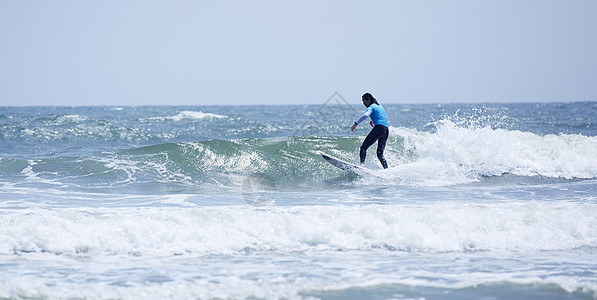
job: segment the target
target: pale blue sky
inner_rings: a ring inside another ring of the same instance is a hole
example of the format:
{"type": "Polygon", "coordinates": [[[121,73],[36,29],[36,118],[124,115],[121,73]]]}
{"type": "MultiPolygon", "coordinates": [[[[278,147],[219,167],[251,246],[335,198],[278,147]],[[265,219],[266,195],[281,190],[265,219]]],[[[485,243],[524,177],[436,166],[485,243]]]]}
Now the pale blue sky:
{"type": "Polygon", "coordinates": [[[597,101],[597,1],[592,0],[408,1],[164,1],[82,0],[26,1],[0,0],[0,105],[130,105],[283,104],[322,103],[336,91],[358,105],[362,93],[371,92],[384,103],[597,101]]]}

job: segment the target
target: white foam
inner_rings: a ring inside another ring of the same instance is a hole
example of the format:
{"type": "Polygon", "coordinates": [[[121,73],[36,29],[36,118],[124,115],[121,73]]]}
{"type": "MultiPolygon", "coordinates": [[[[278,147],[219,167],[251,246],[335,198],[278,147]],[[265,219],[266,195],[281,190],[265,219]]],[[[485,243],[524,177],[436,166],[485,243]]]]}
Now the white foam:
{"type": "Polygon", "coordinates": [[[87,118],[83,116],[76,114],[71,114],[67,115],[62,115],[56,118],[56,122],[59,123],[78,123],[87,120],[87,118]]]}
{"type": "Polygon", "coordinates": [[[150,284],[130,283],[126,286],[104,283],[83,283],[75,284],[58,281],[48,285],[43,278],[27,278],[27,280],[12,279],[5,282],[0,282],[0,299],[35,299],[39,298],[62,299],[318,299],[316,298],[299,296],[298,292],[304,288],[295,284],[271,282],[261,282],[235,277],[223,278],[215,275],[213,279],[192,279],[172,281],[158,284],[150,284]]]}
{"type": "Polygon", "coordinates": [[[37,175],[39,175],[37,173],[33,171],[33,166],[38,165],[36,164],[38,163],[33,160],[28,160],[28,166],[24,168],[21,172],[21,174],[25,175],[27,180],[36,180],[38,179],[37,175]]]}
{"type": "Polygon", "coordinates": [[[210,113],[205,113],[201,111],[182,111],[177,115],[170,118],[176,121],[179,121],[183,119],[201,119],[210,118],[208,119],[217,118],[227,118],[227,116],[210,113]]]}
{"type": "MultiPolygon", "coordinates": [[[[306,295],[314,294],[325,299],[327,295],[344,295],[348,298],[362,297],[362,291],[383,292],[393,288],[400,292],[413,291],[424,291],[428,288],[451,290],[474,288],[467,295],[481,297],[488,293],[482,289],[519,288],[527,285],[553,294],[555,285],[568,293],[580,292],[574,296],[597,295],[597,285],[591,276],[565,276],[560,271],[562,267],[553,267],[559,270],[553,273],[542,269],[498,267],[490,273],[483,261],[471,264],[481,268],[470,272],[468,267],[459,266],[457,261],[446,261],[439,257],[430,264],[418,265],[417,257],[411,257],[396,261],[387,256],[383,262],[358,259],[343,259],[351,254],[335,252],[329,256],[310,256],[301,264],[301,256],[284,257],[282,264],[278,265],[279,259],[275,256],[264,261],[252,261],[251,257],[235,257],[226,262],[192,258],[179,264],[169,258],[154,266],[155,260],[131,263],[131,259],[125,259],[105,265],[103,259],[86,260],[84,266],[72,260],[61,260],[53,254],[51,259],[60,261],[49,264],[62,267],[66,264],[76,272],[76,276],[66,276],[62,273],[47,272],[47,268],[40,268],[38,272],[24,272],[15,276],[6,273],[0,274],[0,298],[55,298],[64,299],[79,298],[102,299],[265,299],[315,299],[306,295]],[[166,278],[163,282],[147,280],[153,271],[166,278]],[[138,270],[144,274],[139,276],[133,270],[138,270]],[[183,270],[172,270],[172,265],[183,270]],[[283,264],[292,261],[292,267],[283,264]]],[[[498,261],[508,264],[512,258],[498,261]]],[[[408,297],[393,295],[400,299],[413,299],[408,297]]],[[[39,268],[39,259],[34,265],[39,268]]]]}
{"type": "Polygon", "coordinates": [[[214,119],[222,119],[229,118],[228,116],[211,113],[207,113],[200,111],[180,111],[177,115],[168,117],[153,117],[147,119],[154,120],[172,120],[176,121],[187,120],[191,120],[214,119]]]}
{"type": "Polygon", "coordinates": [[[115,157],[104,157],[98,159],[98,161],[104,163],[105,167],[110,170],[113,170],[121,172],[126,173],[126,178],[120,180],[114,183],[118,184],[132,182],[136,181],[135,174],[143,170],[139,167],[139,163],[130,160],[114,158],[115,157]]]}
{"type": "MultiPolygon", "coordinates": [[[[255,280],[234,276],[225,277],[221,275],[212,277],[171,281],[158,284],[149,284],[129,283],[125,286],[100,282],[96,283],[69,283],[62,280],[47,284],[47,279],[37,278],[22,278],[10,279],[0,283],[0,296],[4,299],[34,299],[39,298],[62,299],[309,299],[321,299],[302,295],[317,292],[321,293],[328,292],[334,295],[336,291],[372,288],[372,292],[384,287],[395,287],[399,290],[401,286],[411,291],[425,291],[425,287],[445,289],[449,290],[471,288],[476,289],[483,286],[517,285],[534,287],[555,285],[567,292],[580,292],[597,297],[597,285],[590,281],[580,281],[567,277],[549,276],[545,278],[518,278],[500,274],[475,273],[454,275],[454,281],[434,281],[423,277],[391,278],[379,278],[382,276],[364,277],[339,281],[322,280],[318,277],[314,279],[299,278],[296,282],[281,281],[283,277],[266,280],[255,280]],[[471,276],[482,276],[470,279],[471,276]]],[[[392,299],[418,299],[396,293],[392,299]]],[[[353,297],[358,298],[362,293],[354,293],[353,297]]],[[[438,274],[429,274],[431,279],[438,274]]],[[[479,297],[485,296],[481,291],[479,297]]]]}
{"type": "Polygon", "coordinates": [[[524,250],[563,250],[584,247],[597,247],[597,207],[591,205],[536,203],[530,202],[477,205],[469,205],[444,203],[431,206],[403,205],[388,206],[344,207],[317,206],[301,207],[273,207],[257,210],[247,207],[155,208],[29,210],[6,212],[0,216],[0,254],[9,254],[15,251],[65,253],[130,254],[148,256],[169,256],[175,254],[231,254],[249,249],[257,251],[370,250],[374,248],[422,252],[497,250],[515,251],[524,250]]]}
{"type": "Polygon", "coordinates": [[[201,168],[209,170],[217,170],[228,173],[233,172],[255,172],[267,168],[268,162],[257,152],[250,149],[239,151],[232,155],[221,155],[215,152],[209,147],[201,143],[185,143],[181,144],[183,148],[182,152],[199,153],[201,168]]]}
{"type": "MultiPolygon", "coordinates": [[[[437,186],[464,183],[478,180],[479,176],[493,176],[508,173],[523,176],[542,176],[554,178],[581,178],[588,179],[597,177],[597,137],[564,134],[543,136],[528,132],[514,131],[484,127],[463,128],[448,120],[438,122],[436,132],[424,132],[398,127],[391,127],[391,141],[386,155],[391,164],[391,168],[382,172],[384,176],[407,185],[437,186]],[[398,136],[404,139],[403,145],[398,145],[398,136]],[[398,150],[392,151],[392,146],[398,150]]],[[[376,161],[374,155],[367,160],[376,161]]]]}

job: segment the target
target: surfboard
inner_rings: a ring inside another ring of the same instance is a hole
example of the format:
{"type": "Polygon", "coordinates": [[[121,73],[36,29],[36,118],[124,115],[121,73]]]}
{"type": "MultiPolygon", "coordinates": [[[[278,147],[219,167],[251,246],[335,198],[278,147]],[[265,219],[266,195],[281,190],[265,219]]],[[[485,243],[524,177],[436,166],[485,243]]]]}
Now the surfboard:
{"type": "Polygon", "coordinates": [[[321,153],[321,156],[328,162],[334,166],[346,171],[353,173],[358,174],[370,173],[370,170],[360,166],[332,157],[324,153],[321,153]]]}

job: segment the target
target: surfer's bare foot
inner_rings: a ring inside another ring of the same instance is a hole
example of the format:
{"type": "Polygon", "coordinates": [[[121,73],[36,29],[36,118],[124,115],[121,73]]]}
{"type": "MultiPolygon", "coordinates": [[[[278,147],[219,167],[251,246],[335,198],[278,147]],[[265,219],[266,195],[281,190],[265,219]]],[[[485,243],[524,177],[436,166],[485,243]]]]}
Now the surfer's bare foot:
{"type": "Polygon", "coordinates": [[[365,165],[366,164],[362,163],[361,162],[360,167],[364,167],[365,165]]]}

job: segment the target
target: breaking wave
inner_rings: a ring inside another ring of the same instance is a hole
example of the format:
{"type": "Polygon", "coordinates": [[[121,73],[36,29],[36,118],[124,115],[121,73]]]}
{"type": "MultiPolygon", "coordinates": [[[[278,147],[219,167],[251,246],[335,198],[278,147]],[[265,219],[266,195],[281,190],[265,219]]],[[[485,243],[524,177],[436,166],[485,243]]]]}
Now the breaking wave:
{"type": "Polygon", "coordinates": [[[360,177],[348,174],[330,165],[319,156],[321,152],[349,161],[356,162],[362,137],[337,137],[303,136],[252,139],[254,138],[216,140],[182,143],[166,143],[124,150],[106,151],[86,156],[61,156],[45,159],[0,159],[0,168],[29,180],[33,178],[84,183],[94,178],[93,185],[107,185],[152,182],[214,186],[239,185],[239,177],[257,173],[273,178],[279,186],[301,187],[314,187],[334,179],[378,185],[427,186],[445,186],[472,183],[504,176],[510,176],[573,180],[597,178],[597,137],[565,134],[555,135],[542,135],[514,130],[494,129],[487,127],[463,128],[448,120],[442,120],[436,124],[436,131],[430,132],[400,127],[390,127],[391,134],[386,149],[386,157],[390,165],[390,169],[382,170],[374,154],[375,144],[370,149],[366,164],[377,175],[372,177],[360,177]]]}

